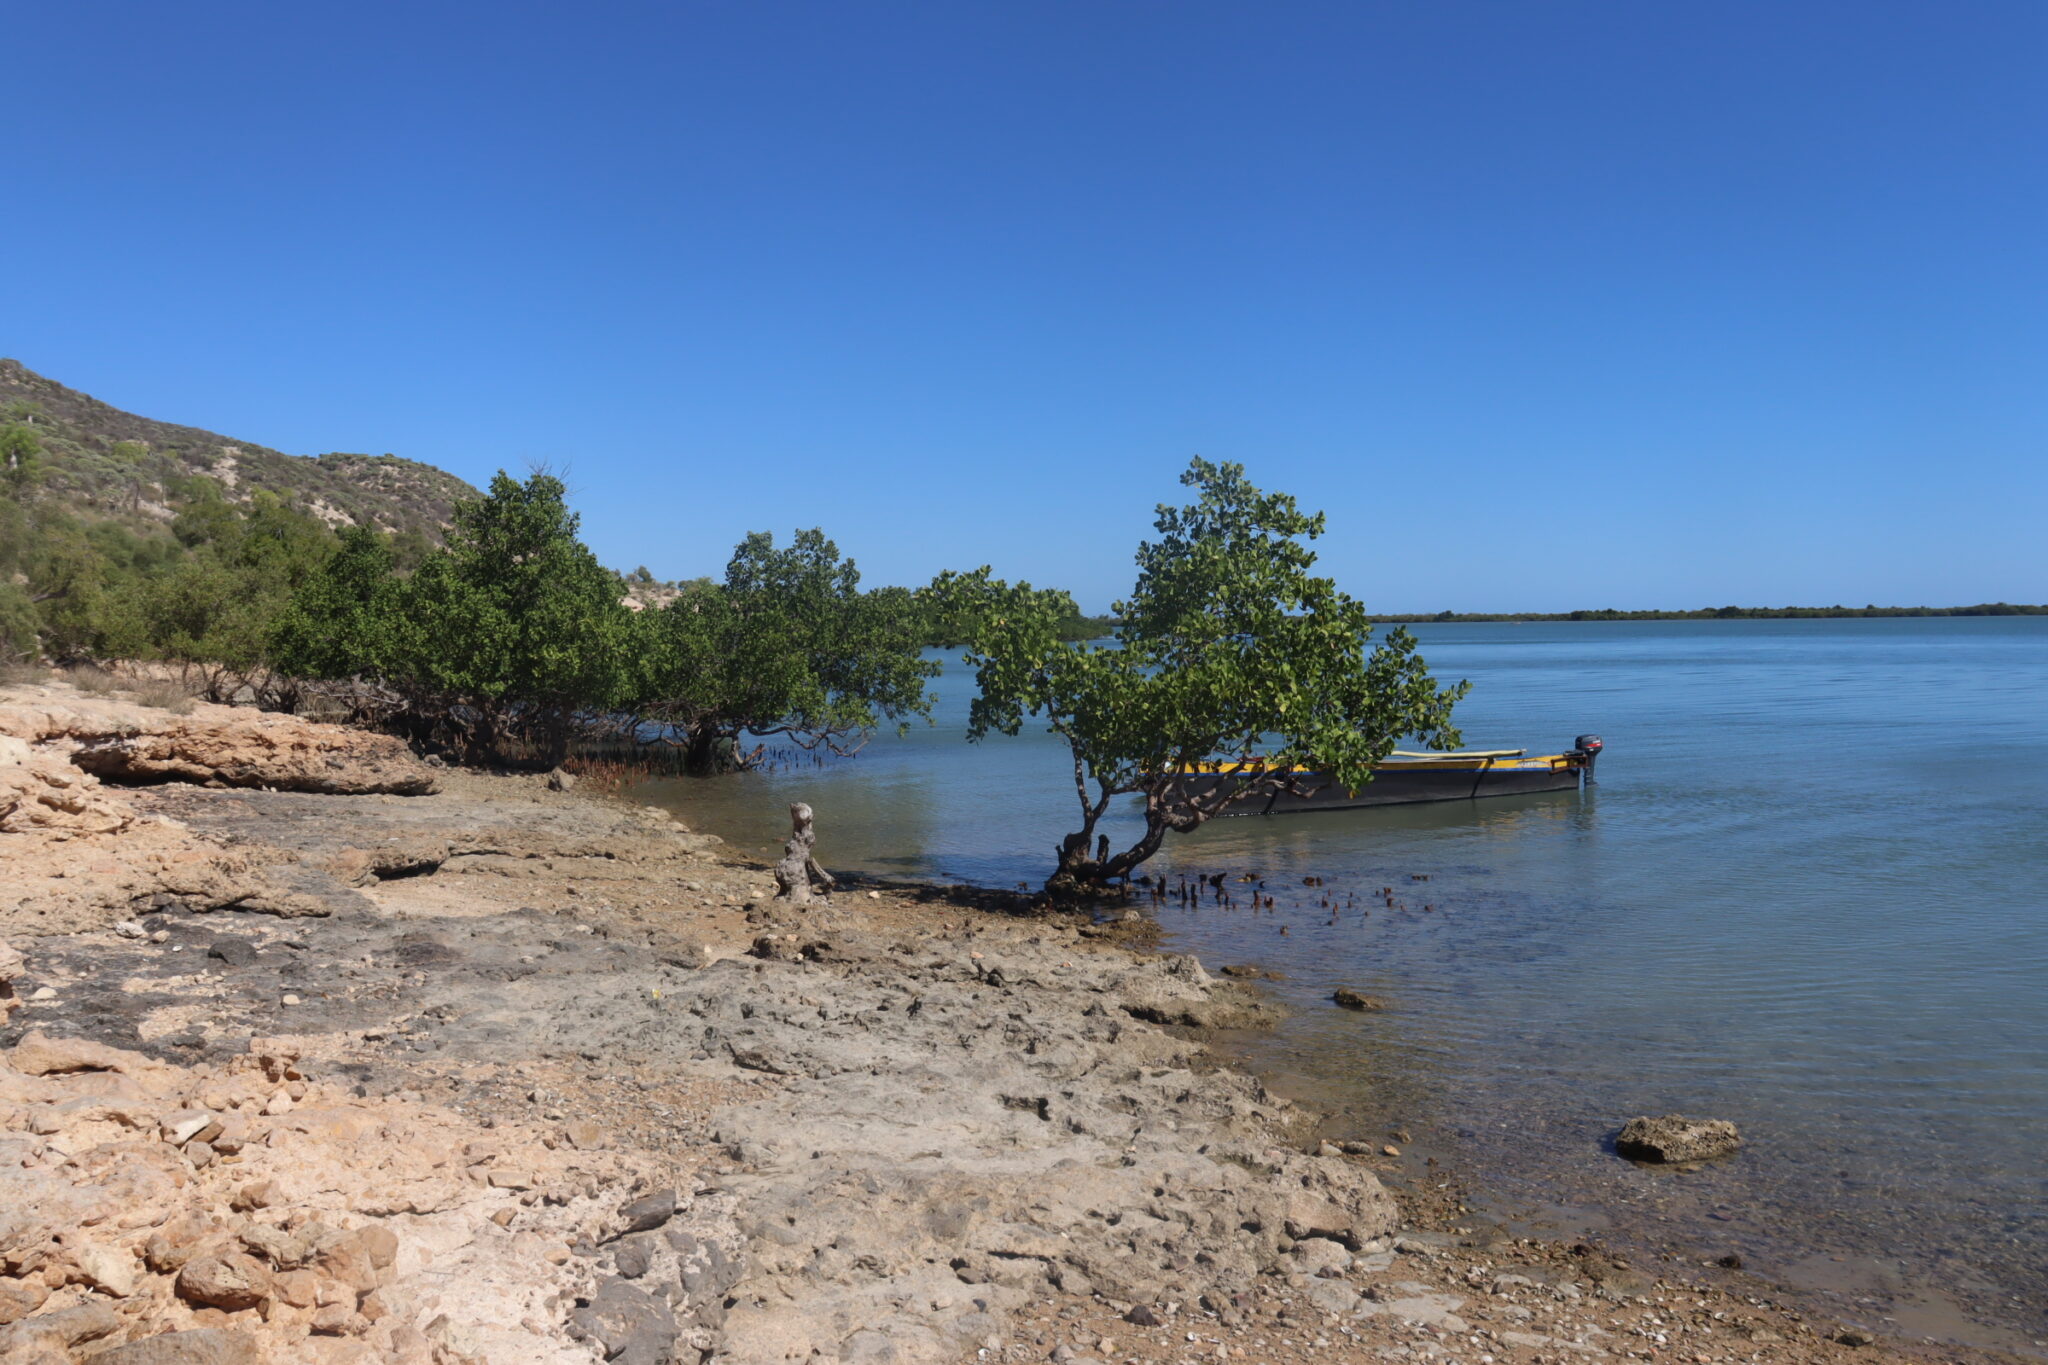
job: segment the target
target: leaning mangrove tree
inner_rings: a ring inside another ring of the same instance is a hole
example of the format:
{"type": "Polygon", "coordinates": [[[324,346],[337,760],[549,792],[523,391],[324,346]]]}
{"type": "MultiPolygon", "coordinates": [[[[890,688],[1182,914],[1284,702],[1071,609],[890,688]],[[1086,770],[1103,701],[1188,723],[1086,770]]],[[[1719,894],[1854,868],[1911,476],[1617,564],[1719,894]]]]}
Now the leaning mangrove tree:
{"type": "Polygon", "coordinates": [[[1450,712],[1467,685],[1438,686],[1405,630],[1396,629],[1379,642],[1363,605],[1312,571],[1325,517],[1301,512],[1292,496],[1256,489],[1240,465],[1195,459],[1180,481],[1198,492],[1192,505],[1158,507],[1155,538],[1139,545],[1137,586],[1111,609],[1117,623],[1106,643],[1064,641],[1060,625],[1077,614],[1069,593],[995,580],[988,569],[940,576],[927,591],[932,609],[964,647],[980,688],[970,710],[969,739],[1018,732],[1027,717],[1041,717],[1070,747],[1080,826],[1060,842],[1047,892],[1061,898],[1093,893],[1130,874],[1158,851],[1168,833],[1191,831],[1233,802],[1327,780],[1355,790],[1404,736],[1441,749],[1460,743],[1450,712]],[[1098,829],[1119,796],[1143,797],[1143,827],[1131,846],[1113,852],[1098,829]],[[1220,761],[1233,767],[1221,783],[1197,770],[1220,761]]]}

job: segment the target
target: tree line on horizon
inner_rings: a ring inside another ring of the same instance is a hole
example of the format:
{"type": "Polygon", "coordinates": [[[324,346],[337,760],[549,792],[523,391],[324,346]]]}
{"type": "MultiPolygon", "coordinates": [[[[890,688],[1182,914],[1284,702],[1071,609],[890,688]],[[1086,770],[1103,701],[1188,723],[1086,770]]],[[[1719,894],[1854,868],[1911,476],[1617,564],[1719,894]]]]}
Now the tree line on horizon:
{"type": "Polygon", "coordinates": [[[777,735],[805,747],[852,754],[878,729],[930,718],[933,641],[957,645],[978,686],[968,738],[1014,733],[1033,717],[1071,747],[1080,827],[1060,843],[1047,894],[1086,897],[1129,881],[1167,838],[1298,778],[1305,762],[1353,787],[1404,737],[1454,748],[1451,710],[1466,685],[1438,686],[1404,630],[1378,641],[1363,605],[1311,571],[1324,518],[1250,484],[1241,466],[1195,460],[1181,479],[1196,501],[1158,508],[1154,538],[1138,546],[1138,583],[1106,619],[1083,616],[1068,592],[997,580],[988,568],[943,574],[923,588],[862,588],[856,567],[821,530],[799,531],[785,546],[757,531],[738,543],[721,578],[671,585],[652,603],[645,569],[628,580],[603,566],[583,542],[562,481],[542,470],[520,481],[501,471],[479,497],[459,500],[439,546],[352,526],[341,531],[269,491],[237,503],[201,474],[162,489],[173,515],[164,534],[80,519],[38,494],[38,450],[16,427],[0,433],[0,665],[35,660],[157,660],[199,671],[207,694],[295,712],[314,704],[472,763],[554,765],[592,736],[680,748],[692,770],[746,768],[777,735]],[[1142,834],[1117,851],[1098,826],[1117,798],[1142,794],[1142,834]],[[1226,783],[1198,777],[1199,765],[1219,754],[1245,760],[1226,783]]]}
{"type": "MultiPolygon", "coordinates": [[[[622,578],[585,546],[563,482],[543,469],[519,480],[501,471],[480,496],[457,500],[443,541],[329,523],[268,490],[237,503],[213,478],[189,473],[160,487],[172,517],[161,533],[81,518],[38,494],[39,455],[32,432],[0,427],[0,665],[45,659],[160,661],[196,672],[210,698],[322,713],[391,731],[469,764],[555,766],[581,741],[679,749],[684,767],[704,774],[752,766],[772,739],[838,754],[853,754],[877,731],[930,718],[935,644],[955,645],[976,683],[968,738],[1014,733],[1035,718],[1071,748],[1079,827],[1057,846],[1048,894],[1081,897],[1130,880],[1171,833],[1190,831],[1233,805],[1311,779],[1359,787],[1398,741],[1456,748],[1452,711],[1467,685],[1440,685],[1399,625],[1375,640],[1375,617],[1313,568],[1325,518],[1249,483],[1241,466],[1195,459],[1181,478],[1195,500],[1157,508],[1153,537],[1138,546],[1136,586],[1103,617],[1084,616],[1066,591],[997,580],[989,568],[943,573],[925,587],[863,587],[855,564],[819,529],[744,536],[720,577],[658,585],[644,568],[622,578]],[[1141,796],[1142,833],[1116,850],[1101,823],[1119,797],[1141,796]],[[1228,782],[1195,775],[1217,757],[1235,760],[1228,782]]],[[[1544,619],[1629,619],[1642,613],[1566,613],[1544,619]]]]}

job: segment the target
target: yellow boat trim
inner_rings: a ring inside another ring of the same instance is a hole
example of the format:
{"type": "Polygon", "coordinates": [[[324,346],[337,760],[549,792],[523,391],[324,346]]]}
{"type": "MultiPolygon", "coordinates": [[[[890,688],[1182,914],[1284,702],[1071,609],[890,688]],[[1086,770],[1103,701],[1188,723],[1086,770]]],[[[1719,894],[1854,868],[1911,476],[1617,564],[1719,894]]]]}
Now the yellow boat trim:
{"type": "MultiPolygon", "coordinates": [[[[1432,770],[1469,771],[1481,769],[1503,771],[1541,770],[1558,771],[1583,765],[1573,754],[1559,754],[1525,757],[1526,750],[1494,753],[1457,753],[1427,756],[1428,762],[1385,762],[1375,765],[1376,770],[1401,771],[1426,767],[1432,770]]],[[[1186,771],[1192,774],[1234,775],[1268,770],[1262,762],[1254,760],[1246,762],[1205,762],[1190,766],[1186,771]]],[[[1315,768],[1296,766],[1285,770],[1291,774],[1313,775],[1321,771],[1315,768]]],[[[1403,754],[1404,758],[1422,757],[1403,754]]]]}

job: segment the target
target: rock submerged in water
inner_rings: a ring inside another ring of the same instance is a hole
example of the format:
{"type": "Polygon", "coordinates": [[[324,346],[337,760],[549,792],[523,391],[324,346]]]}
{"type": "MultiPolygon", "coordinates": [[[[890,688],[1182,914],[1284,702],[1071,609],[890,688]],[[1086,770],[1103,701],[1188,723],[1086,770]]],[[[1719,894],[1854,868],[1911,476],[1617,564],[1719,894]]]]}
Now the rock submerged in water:
{"type": "Polygon", "coordinates": [[[1669,1164],[1708,1160],[1733,1154],[1741,1147],[1742,1141],[1735,1123],[1719,1119],[1698,1119],[1677,1115],[1639,1116],[1628,1121],[1616,1138],[1616,1152],[1628,1159],[1650,1163],[1669,1164]]]}
{"type": "Polygon", "coordinates": [[[1340,1007],[1351,1010],[1365,1012],[1379,1012],[1386,1008],[1385,1002],[1380,998],[1367,995],[1345,988],[1341,988],[1332,993],[1331,1000],[1340,1007]]]}

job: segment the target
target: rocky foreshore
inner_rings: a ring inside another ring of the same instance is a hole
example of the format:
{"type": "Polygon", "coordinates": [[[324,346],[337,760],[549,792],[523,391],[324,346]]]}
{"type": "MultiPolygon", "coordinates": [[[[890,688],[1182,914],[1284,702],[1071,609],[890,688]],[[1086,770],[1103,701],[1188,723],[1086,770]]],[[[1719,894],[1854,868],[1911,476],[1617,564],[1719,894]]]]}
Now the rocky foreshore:
{"type": "Polygon", "coordinates": [[[1146,949],[1142,925],[1011,913],[932,892],[847,884],[808,910],[779,909],[770,873],[653,809],[557,789],[540,776],[480,776],[431,767],[382,737],[214,706],[179,716],[50,684],[0,694],[0,1362],[898,1361],[1101,1360],[1821,1361],[1903,1359],[1847,1324],[1804,1321],[1728,1271],[1624,1263],[1593,1248],[1528,1243],[1462,1226],[1454,1191],[1390,1196],[1377,1141],[1318,1132],[1317,1119],[1208,1055],[1204,1035],[1272,1018],[1254,986],[1213,978],[1192,958],[1146,949]]]}

